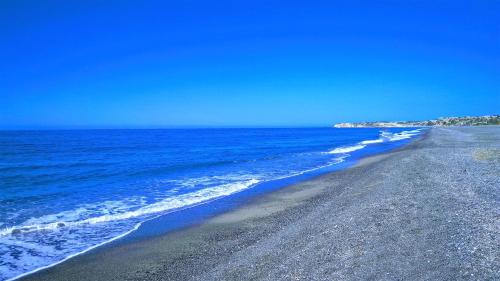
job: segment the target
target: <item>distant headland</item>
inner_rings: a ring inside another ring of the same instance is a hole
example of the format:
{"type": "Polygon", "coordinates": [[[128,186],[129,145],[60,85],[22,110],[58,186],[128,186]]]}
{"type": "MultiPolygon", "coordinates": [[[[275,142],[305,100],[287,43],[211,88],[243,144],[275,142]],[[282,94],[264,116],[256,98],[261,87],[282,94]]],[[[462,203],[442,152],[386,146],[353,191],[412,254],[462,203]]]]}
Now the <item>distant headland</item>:
{"type": "Polygon", "coordinates": [[[356,122],[338,123],[333,126],[336,128],[354,128],[377,127],[411,127],[444,126],[470,126],[493,125],[500,125],[500,115],[488,115],[484,116],[475,116],[453,117],[442,117],[434,120],[416,121],[386,121],[364,122],[356,122]]]}

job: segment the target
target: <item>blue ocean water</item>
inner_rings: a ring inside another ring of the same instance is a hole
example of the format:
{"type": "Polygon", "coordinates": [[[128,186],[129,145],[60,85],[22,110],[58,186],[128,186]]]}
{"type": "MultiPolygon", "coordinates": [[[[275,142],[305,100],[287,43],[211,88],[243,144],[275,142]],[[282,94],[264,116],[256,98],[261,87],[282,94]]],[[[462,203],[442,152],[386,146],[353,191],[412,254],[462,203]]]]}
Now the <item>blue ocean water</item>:
{"type": "Polygon", "coordinates": [[[258,189],[264,183],[309,173],[399,146],[421,133],[421,129],[405,128],[369,129],[302,128],[298,129],[176,129],[154,130],[78,130],[56,131],[0,131],[0,280],[5,280],[58,262],[66,258],[129,233],[145,221],[163,214],[240,192],[252,188],[258,189]]]}

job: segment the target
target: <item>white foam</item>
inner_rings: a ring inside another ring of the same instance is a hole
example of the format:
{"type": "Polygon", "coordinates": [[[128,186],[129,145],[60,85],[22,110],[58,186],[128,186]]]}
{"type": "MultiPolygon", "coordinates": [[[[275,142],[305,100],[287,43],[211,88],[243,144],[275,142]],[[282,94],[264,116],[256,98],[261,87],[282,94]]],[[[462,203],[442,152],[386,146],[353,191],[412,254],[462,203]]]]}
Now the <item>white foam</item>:
{"type": "Polygon", "coordinates": [[[36,268],[36,269],[20,274],[6,280],[7,281],[12,281],[31,274],[45,269],[50,268],[61,263],[74,257],[87,252],[91,250],[109,243],[113,241],[121,238],[125,236],[138,229],[142,223],[137,223],[132,229],[123,233],[122,234],[105,241],[96,245],[89,247],[84,250],[70,255],[58,261],[48,265],[36,268]]]}
{"type": "MultiPolygon", "coordinates": [[[[43,230],[53,230],[62,227],[69,227],[81,225],[92,224],[136,218],[180,208],[200,203],[204,201],[210,200],[235,193],[257,184],[260,180],[253,179],[242,182],[238,182],[229,184],[225,184],[209,188],[202,189],[197,191],[163,199],[163,200],[140,208],[135,210],[126,212],[102,215],[81,220],[71,221],[61,221],[56,219],[61,217],[61,213],[43,217],[38,219],[42,223],[32,224],[26,224],[5,228],[0,231],[0,236],[13,234],[15,232],[20,233],[24,233],[43,230]],[[50,218],[54,220],[51,222],[47,222],[50,218]]],[[[36,223],[37,219],[31,219],[27,222],[36,223]]],[[[86,211],[79,208],[76,213],[81,213],[86,211]]]]}
{"type": "Polygon", "coordinates": [[[358,145],[349,146],[345,146],[336,148],[328,152],[330,154],[342,154],[351,152],[362,149],[366,147],[366,145],[362,144],[356,144],[358,145]]]}
{"type": "Polygon", "coordinates": [[[392,133],[388,131],[380,131],[380,138],[372,140],[365,140],[351,146],[344,146],[336,148],[326,153],[333,154],[344,154],[365,148],[368,145],[386,142],[390,142],[397,141],[410,138],[420,133],[422,129],[416,129],[414,130],[404,131],[397,133],[392,133]]]}
{"type": "Polygon", "coordinates": [[[386,131],[382,131],[381,133],[381,137],[386,140],[389,141],[394,142],[392,141],[397,141],[405,139],[408,139],[420,133],[421,129],[414,129],[416,130],[404,131],[397,133],[393,133],[386,131]]]}
{"type": "Polygon", "coordinates": [[[315,171],[322,169],[341,163],[345,161],[345,158],[349,157],[349,155],[345,155],[335,158],[330,162],[325,165],[320,166],[316,167],[306,170],[298,172],[295,172],[288,175],[275,178],[272,180],[279,180],[283,179],[297,176],[301,175],[315,171]]]}
{"type": "Polygon", "coordinates": [[[380,143],[384,142],[384,139],[380,138],[379,139],[371,140],[367,140],[360,142],[360,144],[367,145],[369,144],[380,143]]]}

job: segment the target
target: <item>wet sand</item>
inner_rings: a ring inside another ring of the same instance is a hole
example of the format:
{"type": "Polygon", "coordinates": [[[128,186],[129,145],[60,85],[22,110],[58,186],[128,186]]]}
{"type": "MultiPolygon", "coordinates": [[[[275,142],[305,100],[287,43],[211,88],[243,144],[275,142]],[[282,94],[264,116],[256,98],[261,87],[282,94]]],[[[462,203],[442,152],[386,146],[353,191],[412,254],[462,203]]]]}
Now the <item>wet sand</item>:
{"type": "Polygon", "coordinates": [[[202,224],[146,240],[127,244],[78,256],[52,268],[27,276],[21,280],[500,280],[500,150],[500,126],[490,127],[432,128],[426,137],[395,151],[365,159],[355,167],[321,176],[262,196],[241,207],[213,218],[202,224]]]}

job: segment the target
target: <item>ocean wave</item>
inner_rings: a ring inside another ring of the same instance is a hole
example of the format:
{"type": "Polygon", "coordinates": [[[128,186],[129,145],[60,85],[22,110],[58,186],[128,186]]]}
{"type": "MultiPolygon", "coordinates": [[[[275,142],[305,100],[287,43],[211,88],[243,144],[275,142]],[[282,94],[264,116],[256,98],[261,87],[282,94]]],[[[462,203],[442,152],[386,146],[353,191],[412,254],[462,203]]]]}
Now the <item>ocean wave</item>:
{"type": "Polygon", "coordinates": [[[18,241],[9,240],[8,248],[15,247],[24,257],[29,256],[27,263],[20,263],[22,259],[15,258],[9,254],[9,250],[2,252],[2,243],[0,243],[0,256],[3,260],[2,265],[7,265],[2,269],[0,266],[0,278],[5,277],[7,281],[13,281],[28,275],[57,265],[79,255],[123,237],[138,229],[142,223],[136,223],[131,230],[121,233],[94,245],[89,247],[85,247],[82,249],[72,253],[68,253],[61,259],[53,259],[58,255],[54,253],[57,251],[55,246],[50,247],[44,246],[39,243],[29,243],[18,241]],[[46,256],[39,255],[41,249],[46,256]],[[15,265],[15,269],[9,268],[9,266],[15,265]],[[48,262],[48,260],[53,260],[48,262]]]}
{"type": "Polygon", "coordinates": [[[380,139],[370,140],[361,141],[360,144],[367,145],[369,144],[380,143],[384,142],[384,139],[378,138],[380,139]]]}
{"type": "Polygon", "coordinates": [[[421,131],[421,129],[414,129],[416,130],[404,131],[397,133],[393,133],[386,131],[381,131],[381,139],[383,139],[385,141],[397,141],[405,139],[408,139],[414,136],[419,134],[421,131]]]}
{"type": "Polygon", "coordinates": [[[254,179],[246,181],[220,185],[215,187],[203,189],[197,191],[163,199],[164,200],[144,206],[132,211],[120,212],[93,217],[80,220],[62,220],[58,218],[73,218],[78,216],[87,212],[86,208],[79,208],[75,210],[46,216],[35,219],[31,219],[26,223],[21,225],[9,227],[0,230],[0,236],[11,235],[44,230],[53,230],[64,227],[70,227],[95,224],[106,222],[123,220],[142,217],[149,215],[162,213],[167,211],[181,208],[211,200],[238,192],[257,184],[260,180],[254,179]],[[34,223],[38,221],[42,223],[34,223]],[[68,215],[69,212],[73,213],[68,215]]]}
{"type": "Polygon", "coordinates": [[[357,144],[350,146],[346,146],[338,147],[326,153],[329,154],[344,154],[362,149],[366,147],[367,145],[388,142],[392,142],[410,138],[416,135],[420,134],[422,129],[413,129],[415,130],[403,131],[398,133],[394,133],[387,131],[380,131],[379,139],[369,140],[365,140],[357,143],[357,144]]]}
{"type": "Polygon", "coordinates": [[[328,152],[330,154],[343,154],[351,152],[362,149],[366,147],[366,145],[360,144],[356,144],[358,145],[349,146],[345,146],[336,148],[328,152]]]}
{"type": "MultiPolygon", "coordinates": [[[[171,183],[186,188],[200,185],[209,186],[209,187],[192,192],[173,196],[162,199],[157,202],[148,204],[144,198],[130,198],[119,201],[105,201],[98,204],[87,204],[71,210],[50,214],[27,220],[22,224],[8,227],[0,228],[0,237],[10,235],[14,235],[47,230],[53,230],[124,220],[147,217],[150,215],[159,214],[169,211],[179,209],[229,195],[243,190],[255,185],[264,180],[263,177],[245,174],[227,174],[229,175],[209,176],[180,180],[170,180],[160,181],[164,184],[171,183]]],[[[347,156],[341,156],[333,159],[325,165],[320,166],[300,171],[296,171],[286,175],[275,177],[270,176],[268,180],[276,180],[296,176],[343,162],[347,156]]]]}

